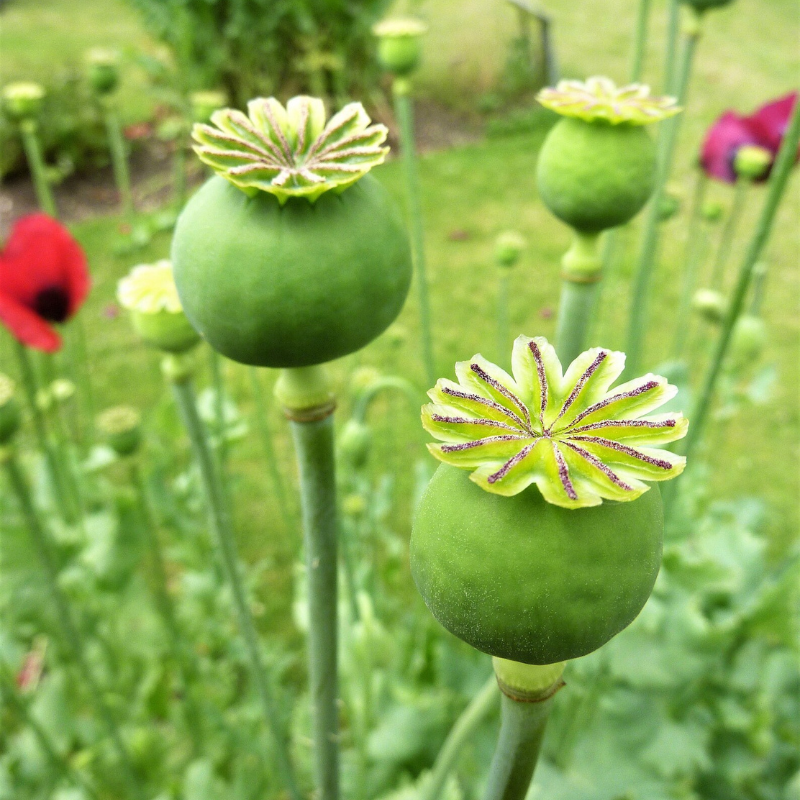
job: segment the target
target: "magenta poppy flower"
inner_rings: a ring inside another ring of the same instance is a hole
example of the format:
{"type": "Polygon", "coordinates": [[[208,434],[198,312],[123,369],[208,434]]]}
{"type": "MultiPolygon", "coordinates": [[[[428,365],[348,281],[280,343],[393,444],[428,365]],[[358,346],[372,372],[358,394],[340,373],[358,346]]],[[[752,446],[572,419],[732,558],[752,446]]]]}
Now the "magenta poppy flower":
{"type": "Polygon", "coordinates": [[[700,162],[703,169],[710,177],[729,183],[735,183],[737,178],[734,166],[735,155],[741,147],[747,145],[763,146],[758,136],[750,125],[746,117],[742,117],[732,111],[727,111],[717,119],[708,132],[702,146],[700,162]]]}
{"type": "Polygon", "coordinates": [[[21,218],[16,222],[0,256],[0,322],[21,342],[30,347],[48,352],[58,351],[62,340],[52,325],[65,322],[77,312],[87,296],[90,286],[90,278],[84,253],[65,227],[46,214],[36,213],[21,218]]]}
{"type": "Polygon", "coordinates": [[[759,138],[759,144],[772,151],[774,155],[778,152],[798,98],[798,92],[793,92],[762,106],[747,119],[748,125],[759,138]]]}

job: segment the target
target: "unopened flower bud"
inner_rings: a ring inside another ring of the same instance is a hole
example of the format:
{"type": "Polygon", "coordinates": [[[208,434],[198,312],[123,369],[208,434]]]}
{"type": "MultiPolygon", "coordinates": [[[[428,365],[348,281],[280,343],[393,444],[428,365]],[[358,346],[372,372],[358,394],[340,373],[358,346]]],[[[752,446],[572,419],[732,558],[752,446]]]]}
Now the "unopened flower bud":
{"type": "Polygon", "coordinates": [[[758,316],[751,314],[744,314],[737,321],[733,331],[730,349],[730,355],[732,362],[737,369],[757,361],[763,351],[767,338],[767,329],[764,320],[758,316]]]}
{"type": "Polygon", "coordinates": [[[701,289],[696,292],[692,301],[692,307],[707,321],[713,323],[720,323],[727,312],[727,302],[721,293],[715,290],[709,289],[701,289]]]}
{"type": "Polygon", "coordinates": [[[495,245],[495,259],[499,266],[504,267],[513,267],[518,261],[522,252],[526,245],[526,240],[521,234],[515,231],[504,231],[497,237],[495,245]]]}
{"type": "Polygon", "coordinates": [[[129,456],[136,452],[140,445],[142,437],[141,426],[141,416],[137,410],[128,406],[118,406],[107,409],[97,417],[97,428],[106,439],[111,448],[120,456],[129,456]]]}
{"type": "Polygon", "coordinates": [[[32,82],[15,82],[4,87],[2,93],[3,107],[8,117],[17,122],[35,118],[40,111],[45,95],[45,90],[40,84],[32,82]]]}
{"type": "Polygon", "coordinates": [[[368,426],[364,423],[355,419],[350,419],[345,425],[339,437],[339,449],[347,464],[354,469],[360,469],[365,466],[370,452],[372,436],[368,426]]]}
{"type": "Polygon", "coordinates": [[[702,215],[705,221],[712,223],[719,222],[723,217],[725,213],[725,207],[720,201],[714,200],[709,200],[704,203],[701,209],[702,215]]]}
{"type": "Polygon", "coordinates": [[[117,51],[106,48],[94,48],[87,53],[86,59],[89,84],[93,92],[99,96],[103,96],[113,93],[119,84],[119,64],[120,58],[117,51]]]}

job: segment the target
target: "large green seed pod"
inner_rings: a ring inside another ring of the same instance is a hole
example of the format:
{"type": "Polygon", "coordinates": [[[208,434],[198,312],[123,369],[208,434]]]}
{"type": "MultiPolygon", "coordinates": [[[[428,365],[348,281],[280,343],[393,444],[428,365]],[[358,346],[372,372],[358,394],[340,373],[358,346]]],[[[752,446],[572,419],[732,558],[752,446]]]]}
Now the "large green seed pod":
{"type": "Polygon", "coordinates": [[[378,58],[382,66],[389,72],[396,76],[404,77],[409,75],[416,70],[421,58],[421,38],[427,31],[427,26],[420,21],[412,18],[402,18],[386,20],[375,25],[373,31],[378,38],[378,58]]]}
{"type": "Polygon", "coordinates": [[[641,210],[652,193],[655,183],[656,153],[653,141],[642,127],[585,121],[574,118],[564,118],[550,131],[539,156],[536,178],[541,198],[553,214],[578,231],[594,233],[626,223],[641,210]]]}
{"type": "Polygon", "coordinates": [[[489,493],[471,481],[465,471],[441,464],[423,496],[411,535],[411,566],[413,578],[429,609],[444,627],[479,650],[495,656],[529,664],[549,664],[586,655],[610,640],[637,616],[652,591],[661,561],[663,521],[660,494],[656,488],[629,503],[604,502],[601,506],[571,510],[546,502],[537,488],[532,486],[511,498],[489,493]]]}
{"type": "Polygon", "coordinates": [[[379,335],[399,315],[411,282],[411,254],[401,218],[386,190],[366,171],[384,158],[386,150],[378,146],[387,135],[384,126],[371,126],[361,104],[350,104],[325,124],[321,101],[303,97],[291,100],[285,109],[273,98],[250,101],[250,116],[226,109],[211,116],[216,126],[195,125],[196,153],[219,172],[194,195],[179,218],[173,239],[172,257],[177,287],[186,316],[212,347],[235,361],[257,366],[293,368],[323,363],[357,351],[379,335]]]}
{"type": "Polygon", "coordinates": [[[400,313],[412,279],[410,251],[401,220],[386,190],[369,174],[341,194],[325,193],[313,205],[304,198],[291,199],[282,206],[272,195],[260,193],[251,198],[220,177],[213,178],[189,201],[176,226],[172,249],[176,282],[186,316],[213,348],[237,362],[266,367],[300,367],[329,361],[359,350],[383,332],[400,313]]]}

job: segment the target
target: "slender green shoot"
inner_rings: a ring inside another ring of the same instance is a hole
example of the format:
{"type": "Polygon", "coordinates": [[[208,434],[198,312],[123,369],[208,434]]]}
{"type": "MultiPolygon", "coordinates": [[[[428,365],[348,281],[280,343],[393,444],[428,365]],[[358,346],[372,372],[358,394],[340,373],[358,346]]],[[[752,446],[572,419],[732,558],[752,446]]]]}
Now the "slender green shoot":
{"type": "Polygon", "coordinates": [[[711,288],[720,289],[724,282],[725,269],[728,263],[739,223],[744,209],[749,188],[752,182],[744,177],[739,177],[736,181],[732,206],[724,225],[711,276],[711,288]]]}
{"type": "Polygon", "coordinates": [[[118,112],[111,101],[104,101],[104,116],[115,183],[119,193],[122,211],[130,220],[135,214],[127,152],[118,112]]]}
{"type": "Polygon", "coordinates": [[[35,121],[28,119],[20,122],[20,130],[23,146],[34,183],[35,192],[40,209],[52,217],[56,218],[58,214],[38,135],[38,127],[35,121]]]}
{"type": "Polygon", "coordinates": [[[651,9],[651,0],[639,0],[635,32],[631,69],[631,83],[637,83],[641,81],[646,53],[647,47],[649,18],[651,9]]]}

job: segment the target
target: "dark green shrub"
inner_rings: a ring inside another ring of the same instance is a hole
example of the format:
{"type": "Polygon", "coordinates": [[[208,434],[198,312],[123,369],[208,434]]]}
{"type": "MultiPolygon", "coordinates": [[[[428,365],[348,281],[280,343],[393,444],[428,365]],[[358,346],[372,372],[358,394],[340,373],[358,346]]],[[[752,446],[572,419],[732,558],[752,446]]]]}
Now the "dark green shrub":
{"type": "Polygon", "coordinates": [[[379,75],[374,56],[375,43],[370,27],[388,8],[390,0],[171,0],[127,0],[141,12],[148,28],[173,50],[186,90],[222,86],[238,105],[257,95],[304,92],[340,97],[375,84],[379,75]]]}

